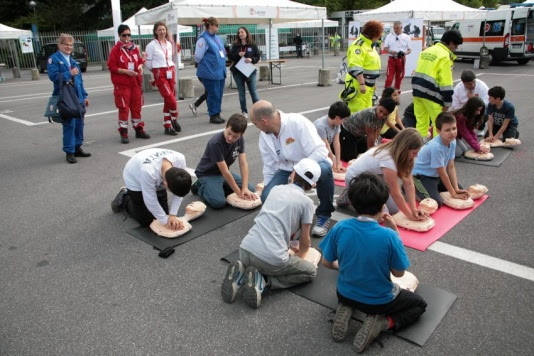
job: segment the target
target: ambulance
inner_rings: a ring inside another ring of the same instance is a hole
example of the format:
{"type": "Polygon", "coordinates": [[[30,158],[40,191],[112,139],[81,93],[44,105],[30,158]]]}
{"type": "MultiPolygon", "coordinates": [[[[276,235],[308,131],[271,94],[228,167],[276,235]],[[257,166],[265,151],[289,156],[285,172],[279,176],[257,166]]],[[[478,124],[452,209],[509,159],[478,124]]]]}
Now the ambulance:
{"type": "Polygon", "coordinates": [[[477,58],[481,55],[490,55],[492,64],[504,61],[517,61],[520,65],[527,64],[534,56],[534,9],[531,4],[518,4],[501,6],[495,10],[489,10],[479,19],[462,20],[448,23],[450,29],[455,29],[459,30],[463,37],[463,44],[459,46],[455,54],[460,58],[469,58],[473,59],[477,58]]]}

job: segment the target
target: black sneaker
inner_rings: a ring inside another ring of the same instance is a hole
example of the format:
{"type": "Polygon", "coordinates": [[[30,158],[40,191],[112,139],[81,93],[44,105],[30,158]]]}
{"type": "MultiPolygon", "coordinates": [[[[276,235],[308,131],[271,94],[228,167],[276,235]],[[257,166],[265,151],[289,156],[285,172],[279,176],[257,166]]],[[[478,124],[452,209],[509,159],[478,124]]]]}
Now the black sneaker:
{"type": "Polygon", "coordinates": [[[174,136],[178,135],[177,134],[176,130],[172,127],[168,127],[170,128],[165,128],[164,134],[174,136]]]}
{"type": "Polygon", "coordinates": [[[199,180],[196,180],[191,186],[191,193],[195,195],[198,195],[199,180]]]}
{"type": "Polygon", "coordinates": [[[71,164],[73,164],[77,163],[77,161],[75,157],[74,158],[74,153],[66,153],[66,161],[71,164]]]}
{"type": "Polygon", "coordinates": [[[176,132],[181,132],[181,127],[179,123],[178,124],[177,120],[173,120],[172,123],[172,125],[176,132]]]}
{"type": "Polygon", "coordinates": [[[225,123],[225,120],[218,115],[213,115],[215,116],[210,117],[210,123],[215,124],[220,124],[225,123]]]}
{"type": "Polygon", "coordinates": [[[118,213],[122,210],[124,201],[124,197],[128,194],[127,188],[122,186],[119,192],[116,196],[111,203],[111,208],[114,213],[118,213]]]}
{"type": "Polygon", "coordinates": [[[74,155],[76,157],[90,157],[91,155],[91,153],[85,151],[80,147],[76,147],[74,155]]]}
{"type": "Polygon", "coordinates": [[[136,130],[136,138],[147,139],[151,138],[150,137],[150,135],[145,132],[144,129],[141,128],[136,130]]]}
{"type": "Polygon", "coordinates": [[[129,142],[128,134],[128,130],[124,128],[120,128],[119,131],[121,139],[121,143],[124,144],[128,144],[129,142]]]}

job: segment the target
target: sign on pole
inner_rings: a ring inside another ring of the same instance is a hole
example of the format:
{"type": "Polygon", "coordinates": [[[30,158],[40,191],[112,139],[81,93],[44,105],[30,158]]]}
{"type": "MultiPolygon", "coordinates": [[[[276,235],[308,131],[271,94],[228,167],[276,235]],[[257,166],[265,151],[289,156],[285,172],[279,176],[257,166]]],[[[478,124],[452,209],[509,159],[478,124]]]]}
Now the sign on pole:
{"type": "Polygon", "coordinates": [[[33,53],[33,48],[32,37],[30,36],[21,36],[19,37],[19,41],[21,48],[21,52],[24,53],[33,53]]]}

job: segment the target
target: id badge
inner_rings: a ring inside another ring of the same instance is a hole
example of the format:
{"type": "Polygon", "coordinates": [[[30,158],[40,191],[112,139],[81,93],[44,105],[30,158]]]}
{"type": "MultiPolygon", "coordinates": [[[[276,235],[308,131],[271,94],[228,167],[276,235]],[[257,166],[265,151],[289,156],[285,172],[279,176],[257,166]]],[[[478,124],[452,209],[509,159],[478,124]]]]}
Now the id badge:
{"type": "Polygon", "coordinates": [[[134,69],[134,62],[128,62],[128,70],[129,70],[133,71],[134,69]]]}
{"type": "Polygon", "coordinates": [[[225,58],[225,56],[222,50],[219,50],[219,55],[220,53],[221,58],[225,58]]]}
{"type": "Polygon", "coordinates": [[[167,70],[166,73],[166,77],[167,79],[171,79],[173,78],[173,74],[172,70],[167,70]]]}

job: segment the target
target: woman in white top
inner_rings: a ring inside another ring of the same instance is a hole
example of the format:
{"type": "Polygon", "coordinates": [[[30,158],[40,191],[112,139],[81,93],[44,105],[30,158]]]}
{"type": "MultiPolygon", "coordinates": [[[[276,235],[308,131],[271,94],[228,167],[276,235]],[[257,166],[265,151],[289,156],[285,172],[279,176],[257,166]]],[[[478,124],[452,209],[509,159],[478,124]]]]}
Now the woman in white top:
{"type": "Polygon", "coordinates": [[[182,130],[177,121],[178,115],[178,111],[175,88],[176,78],[174,63],[172,59],[173,55],[173,45],[166,26],[163,22],[156,22],[153,29],[154,39],[146,46],[146,67],[151,70],[154,76],[154,83],[157,87],[164,100],[164,108],[163,106],[165,134],[175,135],[182,130]]]}
{"type": "MultiPolygon", "coordinates": [[[[391,141],[371,149],[366,152],[354,161],[347,170],[345,178],[346,186],[349,187],[352,179],[365,172],[370,172],[382,176],[390,191],[390,196],[386,204],[390,214],[395,214],[400,210],[411,220],[422,220],[428,218],[428,214],[422,210],[417,208],[416,201],[415,188],[412,175],[412,171],[415,159],[423,143],[422,139],[417,130],[413,128],[408,128],[399,132],[391,141]],[[399,177],[402,181],[406,198],[403,197],[398,181],[399,177]]],[[[345,189],[337,201],[338,206],[349,205],[347,194],[348,188],[345,189]]]]}

